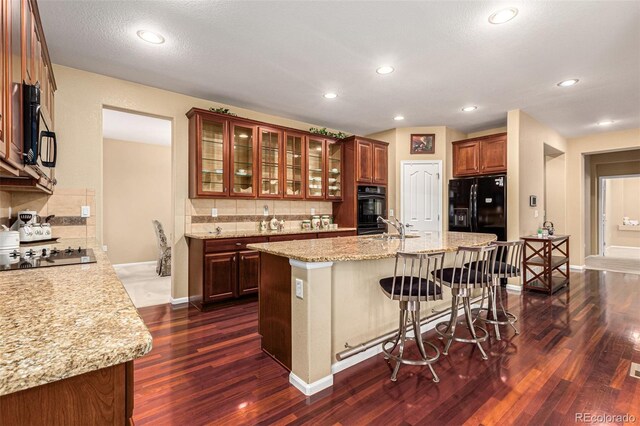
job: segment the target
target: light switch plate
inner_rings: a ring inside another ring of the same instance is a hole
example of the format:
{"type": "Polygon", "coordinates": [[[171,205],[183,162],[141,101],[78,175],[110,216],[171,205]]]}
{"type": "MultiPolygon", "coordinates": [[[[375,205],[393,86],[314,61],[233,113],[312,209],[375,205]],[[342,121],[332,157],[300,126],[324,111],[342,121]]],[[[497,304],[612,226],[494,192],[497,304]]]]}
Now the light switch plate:
{"type": "Polygon", "coordinates": [[[86,218],[90,217],[90,206],[81,206],[81,217],[86,218]]]}
{"type": "Polygon", "coordinates": [[[534,212],[534,217],[537,218],[539,217],[539,212],[540,211],[536,210],[534,212]]]}
{"type": "Polygon", "coordinates": [[[295,293],[297,298],[302,299],[303,299],[303,280],[299,279],[295,279],[295,293]]]}
{"type": "Polygon", "coordinates": [[[211,211],[211,217],[217,217],[218,215],[218,213],[217,208],[212,208],[211,211]]]}
{"type": "Polygon", "coordinates": [[[102,248],[102,249],[104,252],[108,252],[108,247],[107,245],[103,245],[102,248]]]}
{"type": "Polygon", "coordinates": [[[310,210],[310,214],[313,215],[315,215],[315,208],[311,208],[310,210]]]}
{"type": "Polygon", "coordinates": [[[394,217],[394,209],[389,209],[389,217],[394,217]]]}

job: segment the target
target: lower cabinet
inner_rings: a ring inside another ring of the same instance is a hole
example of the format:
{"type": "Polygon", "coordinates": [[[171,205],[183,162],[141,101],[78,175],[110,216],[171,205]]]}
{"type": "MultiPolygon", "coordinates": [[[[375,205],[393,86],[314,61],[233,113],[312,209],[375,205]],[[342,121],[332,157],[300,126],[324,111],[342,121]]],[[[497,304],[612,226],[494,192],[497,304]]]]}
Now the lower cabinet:
{"type": "Polygon", "coordinates": [[[205,240],[189,238],[189,303],[201,310],[220,302],[229,301],[257,294],[259,290],[260,276],[260,252],[246,248],[247,244],[257,243],[348,236],[356,236],[356,230],[347,231],[295,234],[275,235],[267,237],[253,237],[214,239],[205,240]]]}

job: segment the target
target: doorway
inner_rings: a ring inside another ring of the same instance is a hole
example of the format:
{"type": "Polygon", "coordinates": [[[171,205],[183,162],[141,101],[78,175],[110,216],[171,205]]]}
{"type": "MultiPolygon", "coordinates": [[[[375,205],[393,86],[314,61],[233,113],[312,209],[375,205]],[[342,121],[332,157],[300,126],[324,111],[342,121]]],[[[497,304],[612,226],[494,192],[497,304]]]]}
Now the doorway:
{"type": "Polygon", "coordinates": [[[621,175],[617,176],[599,176],[598,223],[598,239],[599,243],[598,252],[599,256],[635,259],[640,260],[640,227],[637,223],[640,219],[640,175],[621,175]]]}
{"type": "Polygon", "coordinates": [[[170,268],[163,265],[163,276],[159,276],[157,269],[160,252],[160,242],[152,221],[156,220],[160,222],[169,243],[173,240],[172,191],[171,155],[172,121],[135,112],[104,108],[103,112],[103,243],[108,257],[136,307],[170,303],[171,283],[170,268]]]}
{"type": "Polygon", "coordinates": [[[410,232],[442,232],[442,160],[434,161],[401,161],[401,189],[400,193],[402,222],[411,226],[410,232]]]}

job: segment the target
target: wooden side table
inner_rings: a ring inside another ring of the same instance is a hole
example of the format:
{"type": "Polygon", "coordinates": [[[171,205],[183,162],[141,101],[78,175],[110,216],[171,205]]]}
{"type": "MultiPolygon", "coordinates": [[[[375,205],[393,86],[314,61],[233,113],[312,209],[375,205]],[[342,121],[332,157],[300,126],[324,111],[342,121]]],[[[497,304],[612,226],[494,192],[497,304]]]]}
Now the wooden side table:
{"type": "Polygon", "coordinates": [[[520,238],[524,240],[523,253],[523,275],[524,289],[544,292],[551,294],[560,288],[569,285],[569,235],[556,235],[547,237],[528,236],[520,238]]]}

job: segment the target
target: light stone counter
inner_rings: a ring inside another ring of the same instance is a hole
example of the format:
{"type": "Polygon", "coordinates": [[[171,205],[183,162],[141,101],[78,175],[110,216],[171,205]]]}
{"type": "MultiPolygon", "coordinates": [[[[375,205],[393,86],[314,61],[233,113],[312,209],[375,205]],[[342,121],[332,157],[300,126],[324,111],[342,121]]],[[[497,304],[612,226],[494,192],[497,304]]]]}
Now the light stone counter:
{"type": "Polygon", "coordinates": [[[318,229],[312,230],[292,229],[288,229],[280,231],[273,230],[261,231],[257,230],[251,231],[245,231],[223,232],[219,234],[209,232],[207,233],[189,233],[185,234],[185,237],[195,239],[201,239],[205,240],[210,239],[238,238],[243,237],[264,237],[282,235],[304,234],[317,233],[330,233],[352,231],[356,231],[356,228],[340,228],[336,229],[318,229]]]}
{"type": "Polygon", "coordinates": [[[496,235],[490,234],[452,232],[436,233],[423,233],[410,235],[403,241],[396,239],[388,240],[382,239],[378,236],[367,236],[294,241],[269,243],[249,244],[248,248],[279,256],[304,262],[331,262],[386,259],[394,257],[398,251],[418,253],[426,253],[440,251],[456,251],[459,246],[481,246],[496,240],[496,235]]]}
{"type": "Polygon", "coordinates": [[[152,338],[106,256],[93,241],[66,239],[54,245],[59,248],[84,246],[93,249],[98,263],[53,267],[15,271],[0,271],[0,396],[122,363],[141,357],[151,350],[152,338]]]}

